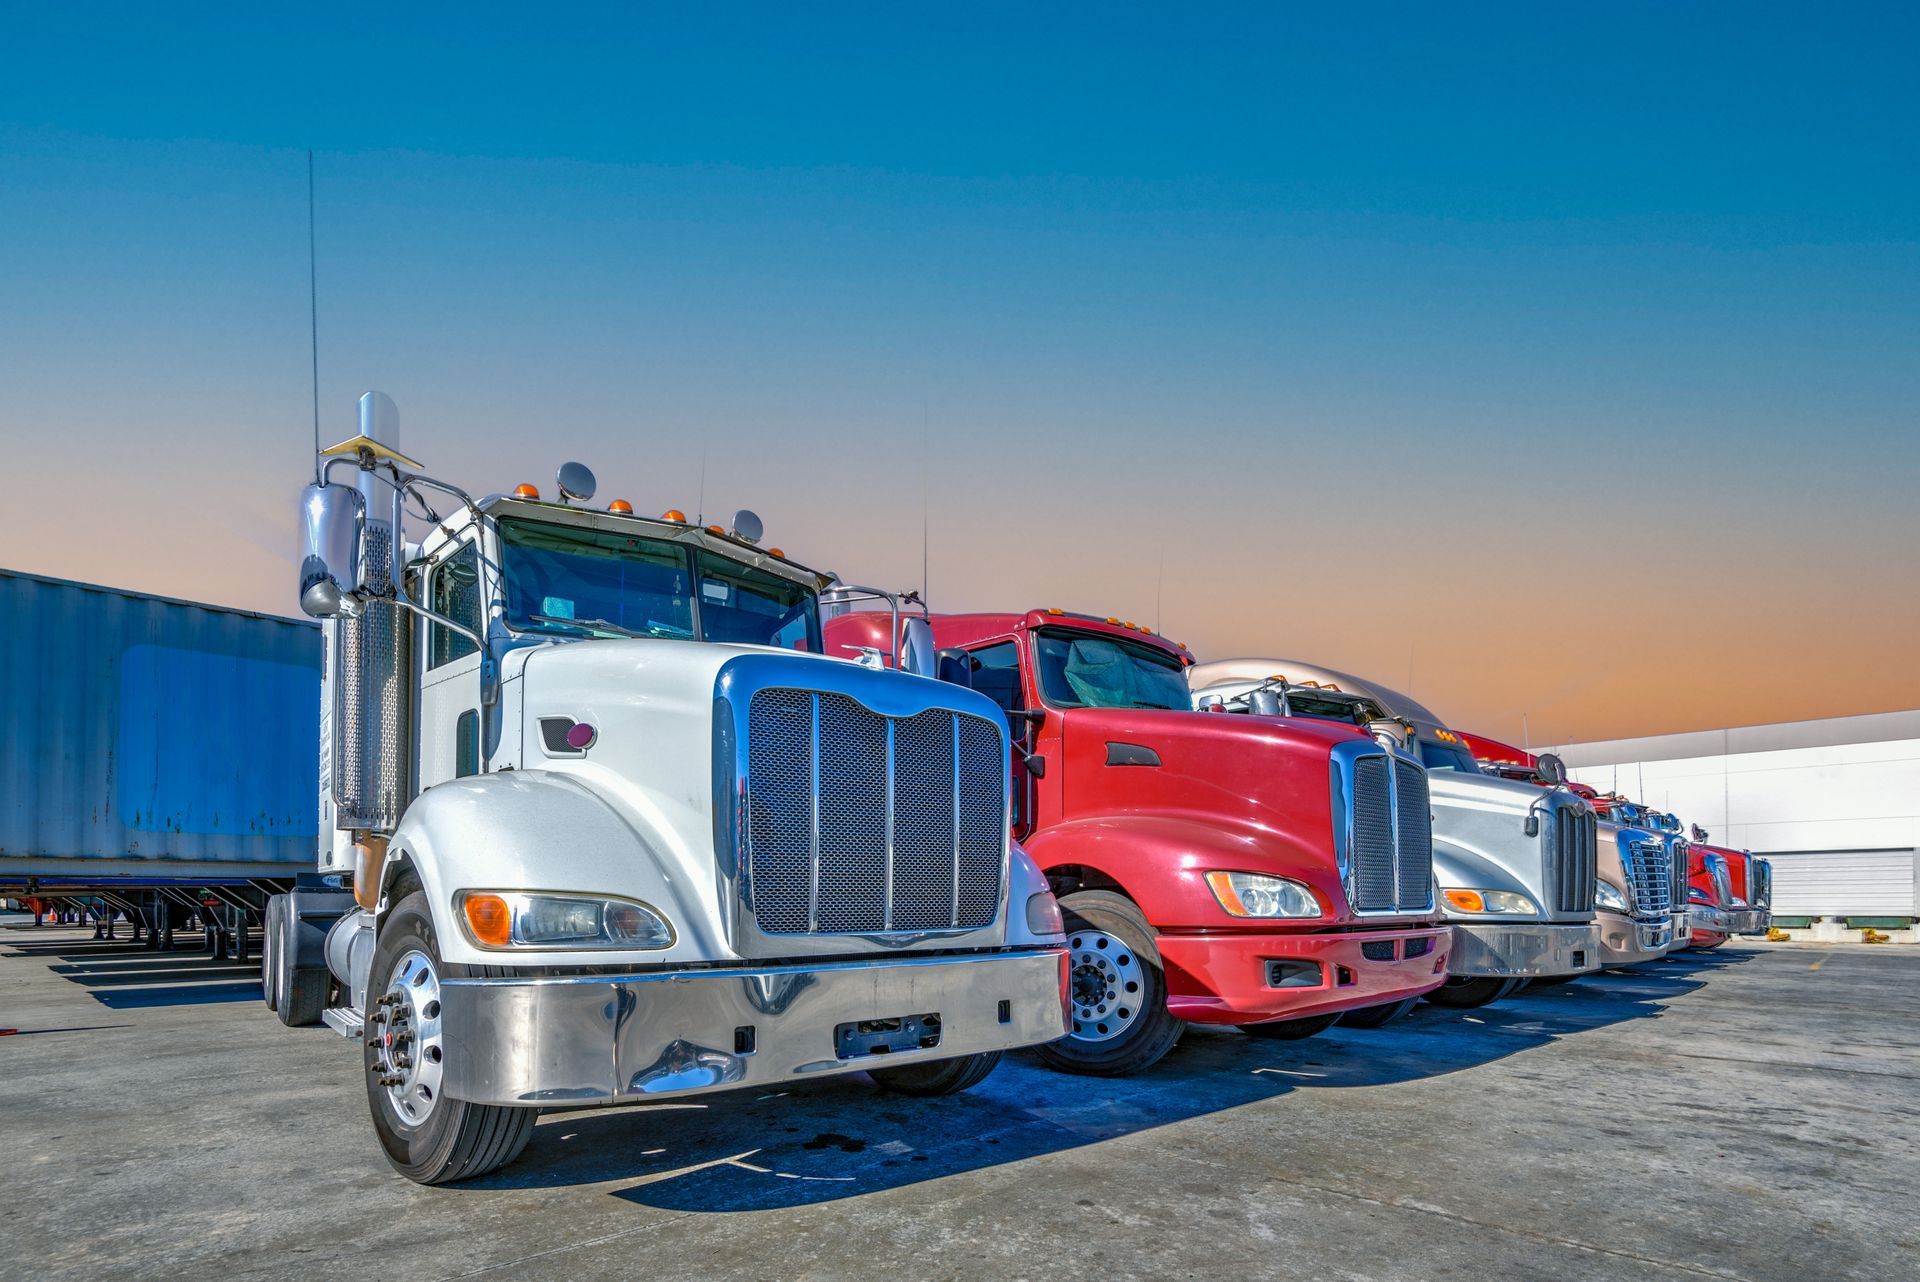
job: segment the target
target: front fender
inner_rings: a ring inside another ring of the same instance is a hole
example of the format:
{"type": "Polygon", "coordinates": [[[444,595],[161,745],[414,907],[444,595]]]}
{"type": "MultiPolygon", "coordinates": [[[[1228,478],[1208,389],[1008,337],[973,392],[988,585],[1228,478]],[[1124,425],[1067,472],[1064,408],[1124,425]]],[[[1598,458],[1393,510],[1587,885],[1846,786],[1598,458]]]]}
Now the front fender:
{"type": "Polygon", "coordinates": [[[1169,816],[1109,816],[1064,822],[1044,829],[1026,841],[1027,852],[1048,873],[1077,866],[1121,886],[1157,930],[1258,930],[1266,934],[1296,928],[1319,929],[1348,919],[1331,852],[1293,835],[1251,825],[1195,821],[1169,816]],[[1327,911],[1321,918],[1248,920],[1226,914],[1203,879],[1206,872],[1217,870],[1255,872],[1290,878],[1308,884],[1327,911]]]}
{"type": "MultiPolygon", "coordinates": [[[[1433,852],[1435,877],[1441,889],[1462,889],[1503,891],[1524,894],[1537,905],[1545,904],[1544,889],[1517,867],[1519,860],[1499,859],[1482,850],[1454,843],[1441,837],[1436,833],[1433,852]]],[[[1496,920],[1485,914],[1460,913],[1449,905],[1443,895],[1440,906],[1448,919],[1466,922],[1496,920]]],[[[1534,848],[1529,847],[1522,853],[1531,853],[1534,848]]]]}
{"type": "Polygon", "coordinates": [[[540,771],[505,771],[451,781],[431,787],[408,808],[389,845],[388,870],[404,857],[416,871],[430,906],[442,960],[460,964],[508,966],[636,965],[734,959],[718,908],[716,888],[678,869],[665,839],[617,809],[576,776],[540,771]],[[479,948],[469,938],[454,903],[463,889],[585,892],[637,899],[662,912],[674,926],[675,943],[664,950],[495,950],[479,948]]]}

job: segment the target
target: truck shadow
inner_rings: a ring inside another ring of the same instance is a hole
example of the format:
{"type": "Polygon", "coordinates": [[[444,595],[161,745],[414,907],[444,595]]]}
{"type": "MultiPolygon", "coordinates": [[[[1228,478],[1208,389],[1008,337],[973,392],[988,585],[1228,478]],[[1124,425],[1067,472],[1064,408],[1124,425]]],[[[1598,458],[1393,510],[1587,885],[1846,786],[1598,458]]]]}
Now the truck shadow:
{"type": "Polygon", "coordinates": [[[1234,1030],[1190,1029],[1180,1045],[1154,1069],[1135,1078],[1093,1079],[1053,1073],[1030,1055],[1010,1055],[987,1081],[963,1095],[923,1101],[886,1093],[859,1075],[758,1095],[718,1095],[674,1105],[548,1114],[521,1160],[497,1175],[461,1187],[479,1189],[605,1185],[610,1195],[653,1208],[714,1213],[792,1207],[843,1199],[1077,1148],[1304,1091],[1386,1085],[1471,1069],[1591,1029],[1660,1015],[1667,1001],[1702,986],[1681,974],[1604,975],[1522,994],[1493,1006],[1461,1012],[1424,1004],[1399,1021],[1374,1030],[1335,1028],[1308,1042],[1259,1042],[1234,1030]]]}
{"type": "Polygon", "coordinates": [[[73,938],[27,942],[15,939],[6,941],[7,956],[36,958],[45,962],[49,971],[85,989],[101,1005],[114,1010],[207,1004],[260,999],[259,964],[216,960],[197,944],[200,936],[183,934],[175,951],[150,951],[128,940],[94,941],[73,938]]]}

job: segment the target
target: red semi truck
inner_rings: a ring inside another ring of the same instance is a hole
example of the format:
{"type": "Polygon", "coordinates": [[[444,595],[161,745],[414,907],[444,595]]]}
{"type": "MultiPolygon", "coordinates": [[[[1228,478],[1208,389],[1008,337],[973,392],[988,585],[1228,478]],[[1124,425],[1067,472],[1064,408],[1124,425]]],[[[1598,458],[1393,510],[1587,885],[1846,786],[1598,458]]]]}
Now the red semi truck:
{"type": "MultiPolygon", "coordinates": [[[[930,615],[942,675],[990,696],[1013,724],[1014,834],[1060,895],[1071,947],[1073,1031],[1039,1053],[1062,1070],[1110,1076],[1145,1068],[1172,1048],[1188,1023],[1238,1026],[1254,1036],[1297,1038],[1320,1032],[1347,1011],[1392,1009],[1439,986],[1446,979],[1449,930],[1435,903],[1430,812],[1424,768],[1357,728],[1302,719],[1195,712],[1183,673],[1193,660],[1181,645],[1117,619],[1038,609],[1022,613],[930,615]]],[[[823,633],[828,654],[893,653],[891,615],[859,612],[829,621],[823,633]]]]}
{"type": "Polygon", "coordinates": [[[1682,946],[1709,950],[1727,942],[1735,900],[1731,885],[1728,852],[1700,844],[1689,846],[1688,898],[1690,911],[1690,936],[1682,946]]]}

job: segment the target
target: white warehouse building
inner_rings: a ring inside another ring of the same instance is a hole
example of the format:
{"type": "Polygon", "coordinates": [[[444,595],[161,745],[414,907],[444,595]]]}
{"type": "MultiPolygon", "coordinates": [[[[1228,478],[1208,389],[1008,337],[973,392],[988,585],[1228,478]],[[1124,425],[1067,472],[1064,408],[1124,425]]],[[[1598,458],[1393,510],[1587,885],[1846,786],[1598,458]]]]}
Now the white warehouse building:
{"type": "Polygon", "coordinates": [[[1890,926],[1920,918],[1920,710],[1567,745],[1559,750],[1572,778],[1604,792],[1616,791],[1708,829],[1712,843],[1752,851],[1769,859],[1774,869],[1773,914],[1788,925],[1797,917],[1890,926]]]}

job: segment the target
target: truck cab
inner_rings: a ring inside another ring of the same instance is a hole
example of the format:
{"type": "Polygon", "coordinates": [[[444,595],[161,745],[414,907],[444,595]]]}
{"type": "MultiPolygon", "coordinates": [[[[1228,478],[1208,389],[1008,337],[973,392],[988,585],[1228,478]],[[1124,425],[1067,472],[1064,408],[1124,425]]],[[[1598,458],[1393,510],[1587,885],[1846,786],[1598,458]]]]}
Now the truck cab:
{"type": "Polygon", "coordinates": [[[1411,697],[1354,675],[1291,659],[1253,658],[1199,664],[1188,672],[1190,686],[1201,705],[1275,683],[1284,688],[1288,707],[1295,712],[1345,704],[1356,721],[1396,720],[1427,770],[1431,786],[1435,870],[1442,909],[1453,930],[1448,981],[1430,999],[1454,1006],[1479,1006],[1510,993],[1527,979],[1568,977],[1596,970],[1601,961],[1594,908],[1598,828],[1594,817],[1578,796],[1562,786],[1547,790],[1483,773],[1464,739],[1411,697]]]}
{"type": "Polygon", "coordinates": [[[1707,844],[1708,834],[1696,828],[1693,850],[1712,853],[1724,867],[1724,928],[1727,934],[1755,935],[1767,933],[1771,925],[1771,867],[1768,861],[1747,851],[1707,844]]]}
{"type": "MultiPolygon", "coordinates": [[[[930,615],[943,676],[992,698],[1014,727],[1015,830],[1060,897],[1072,961],[1072,1031],[1040,1055],[1062,1071],[1112,1075],[1145,1068],[1172,1048],[1187,1023],[1233,1025],[1259,1037],[1297,1038],[1319,1032],[1349,1010],[1399,1006],[1444,982],[1450,936],[1434,904],[1427,771],[1352,724],[1195,712],[1185,680],[1192,658],[1182,646],[1128,622],[1055,609],[1018,613],[930,615]]],[[[828,626],[829,648],[873,648],[874,614],[855,614],[828,626]]]]}
{"type": "Polygon", "coordinates": [[[1599,855],[1596,894],[1603,966],[1623,967],[1657,959],[1675,947],[1672,864],[1667,841],[1650,825],[1645,808],[1611,793],[1589,800],[1599,815],[1599,855]]]}
{"type": "Polygon", "coordinates": [[[639,515],[624,501],[594,508],[591,472],[569,463],[551,501],[530,485],[476,501],[399,454],[390,401],[362,402],[362,434],[321,456],[320,478],[303,495],[302,605],[326,621],[319,868],[314,880],[269,907],[268,1001],[286,1023],[324,1022],[362,1043],[374,1129],[393,1166],[422,1183],[470,1178],[507,1162],[525,1145],[540,1107],[631,1103],[861,1071],[905,1094],[944,1094],[981,1080],[1004,1051],[1062,1035],[1067,953],[1045,878],[1010,838],[1006,721],[991,699],[908,670],[878,670],[823,655],[818,594],[829,578],[762,544],[759,519],[744,511],[726,526],[639,515]],[[426,510],[419,542],[406,538],[405,513],[426,510]]]}

